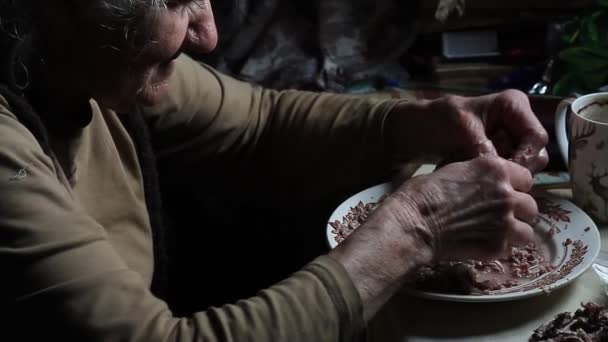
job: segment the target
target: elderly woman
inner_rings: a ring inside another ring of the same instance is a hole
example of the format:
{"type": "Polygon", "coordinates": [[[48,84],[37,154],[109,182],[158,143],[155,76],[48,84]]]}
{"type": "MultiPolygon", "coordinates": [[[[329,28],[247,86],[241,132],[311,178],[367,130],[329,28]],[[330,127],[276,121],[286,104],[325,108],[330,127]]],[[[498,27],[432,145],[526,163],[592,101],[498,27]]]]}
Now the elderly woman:
{"type": "Polygon", "coordinates": [[[537,207],[528,193],[532,185],[531,173],[545,166],[547,135],[533,114],[525,95],[515,91],[474,98],[451,97],[430,102],[411,102],[303,92],[267,90],[229,78],[187,57],[183,52],[209,53],[218,41],[209,0],[0,0],[0,194],[0,234],[1,306],[4,311],[2,340],[149,341],[348,341],[363,333],[366,323],[417,268],[447,253],[446,245],[456,248],[481,240],[495,252],[509,241],[529,239],[537,207]],[[246,168],[249,184],[268,183],[279,201],[292,197],[316,198],[383,177],[394,163],[425,155],[468,160],[444,166],[434,173],[402,183],[366,223],[328,255],[321,255],[291,277],[247,300],[178,318],[162,300],[162,229],[158,215],[158,186],[151,153],[157,157],[158,166],[186,185],[204,179],[227,183],[246,168]],[[489,138],[502,131],[501,148],[489,138]]]}

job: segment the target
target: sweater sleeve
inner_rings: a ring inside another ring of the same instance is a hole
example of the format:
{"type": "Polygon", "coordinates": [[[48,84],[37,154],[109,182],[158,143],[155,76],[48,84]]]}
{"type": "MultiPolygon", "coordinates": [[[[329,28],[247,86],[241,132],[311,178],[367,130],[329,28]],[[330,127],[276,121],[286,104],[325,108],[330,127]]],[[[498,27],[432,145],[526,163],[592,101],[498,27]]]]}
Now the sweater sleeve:
{"type": "Polygon", "coordinates": [[[169,165],[180,174],[175,178],[213,180],[213,185],[237,185],[240,193],[247,189],[262,191],[276,202],[293,201],[293,193],[301,200],[310,200],[374,182],[387,176],[388,164],[384,146],[383,127],[385,116],[400,99],[382,99],[378,97],[331,94],[290,90],[282,91],[267,89],[228,77],[207,66],[183,56],[178,59],[177,71],[171,79],[171,93],[159,106],[144,109],[152,130],[161,165],[169,165]]]}
{"type": "MultiPolygon", "coordinates": [[[[30,132],[2,107],[0,99],[0,241],[0,325],[6,341],[31,341],[44,340],[106,342],[115,341],[347,341],[364,328],[360,298],[344,269],[329,256],[321,256],[284,281],[261,292],[255,297],[222,307],[214,308],[186,317],[175,317],[165,303],[152,295],[142,277],[128,267],[109,242],[103,227],[86,214],[58,180],[58,173],[51,158],[46,155],[30,132]]],[[[193,267],[192,272],[204,272],[193,267]]]]}

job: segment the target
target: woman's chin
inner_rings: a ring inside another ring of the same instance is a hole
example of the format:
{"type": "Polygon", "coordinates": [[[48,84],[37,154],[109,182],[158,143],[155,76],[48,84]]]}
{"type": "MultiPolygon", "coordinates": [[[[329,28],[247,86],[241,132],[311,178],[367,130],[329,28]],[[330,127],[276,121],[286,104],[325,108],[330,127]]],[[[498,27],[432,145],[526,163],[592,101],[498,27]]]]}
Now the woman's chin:
{"type": "Polygon", "coordinates": [[[175,69],[175,61],[171,60],[170,62],[160,64],[151,74],[147,85],[140,89],[136,97],[138,104],[146,106],[156,105],[160,100],[168,94],[169,90],[169,80],[175,69]]]}
{"type": "Polygon", "coordinates": [[[168,81],[149,86],[130,96],[108,97],[96,97],[97,102],[102,106],[113,110],[120,113],[131,112],[135,111],[139,107],[149,107],[157,104],[169,93],[169,82],[168,81]]]}
{"type": "Polygon", "coordinates": [[[131,77],[131,82],[128,80],[123,80],[123,86],[104,92],[100,92],[100,94],[106,94],[94,98],[102,105],[118,112],[124,112],[133,111],[141,106],[147,107],[155,105],[159,103],[168,95],[170,80],[175,68],[175,60],[158,65],[147,72],[142,72],[140,76],[131,77]],[[136,84],[132,82],[133,79],[142,80],[136,84]]]}
{"type": "Polygon", "coordinates": [[[145,106],[152,106],[159,103],[169,92],[169,81],[165,81],[157,84],[151,85],[145,89],[142,89],[136,96],[137,104],[145,106]]]}

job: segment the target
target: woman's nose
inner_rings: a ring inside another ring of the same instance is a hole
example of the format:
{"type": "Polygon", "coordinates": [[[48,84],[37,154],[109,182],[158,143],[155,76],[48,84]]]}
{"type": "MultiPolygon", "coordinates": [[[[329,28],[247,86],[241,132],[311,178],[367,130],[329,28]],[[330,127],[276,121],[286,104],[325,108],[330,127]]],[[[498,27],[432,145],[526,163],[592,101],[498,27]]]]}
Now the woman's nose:
{"type": "Polygon", "coordinates": [[[216,47],[218,40],[218,36],[212,9],[208,1],[205,1],[208,3],[203,7],[197,8],[190,13],[189,24],[184,48],[195,53],[209,53],[216,47]]]}

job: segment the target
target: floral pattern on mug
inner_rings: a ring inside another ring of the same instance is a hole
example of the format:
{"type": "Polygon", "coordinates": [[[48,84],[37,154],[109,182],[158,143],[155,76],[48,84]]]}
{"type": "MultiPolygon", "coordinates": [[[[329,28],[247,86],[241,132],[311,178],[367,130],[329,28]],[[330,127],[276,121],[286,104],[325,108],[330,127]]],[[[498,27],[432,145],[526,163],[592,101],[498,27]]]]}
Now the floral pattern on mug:
{"type": "Polygon", "coordinates": [[[602,199],[603,203],[603,215],[608,216],[608,186],[602,183],[601,180],[607,176],[608,176],[608,171],[605,169],[596,174],[596,170],[597,168],[593,162],[591,164],[591,173],[589,176],[589,184],[594,194],[598,197],[602,199]]]}

